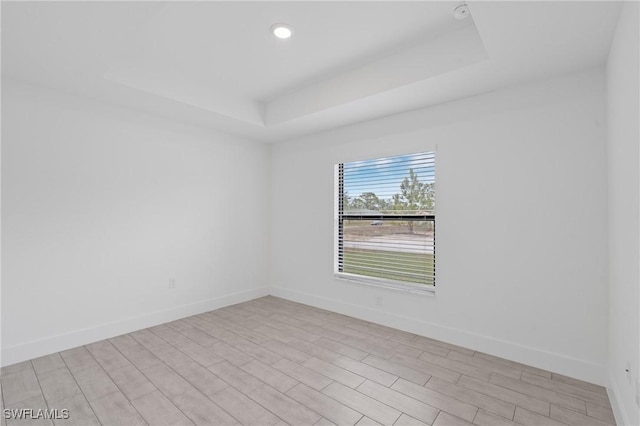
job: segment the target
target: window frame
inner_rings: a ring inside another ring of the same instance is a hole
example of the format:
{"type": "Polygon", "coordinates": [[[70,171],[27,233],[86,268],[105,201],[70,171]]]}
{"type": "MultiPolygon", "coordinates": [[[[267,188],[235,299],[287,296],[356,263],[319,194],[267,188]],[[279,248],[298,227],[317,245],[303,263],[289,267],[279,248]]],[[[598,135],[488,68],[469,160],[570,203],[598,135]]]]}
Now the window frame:
{"type": "Polygon", "coordinates": [[[335,181],[334,190],[334,215],[335,219],[334,232],[334,278],[345,282],[383,288],[422,295],[435,295],[435,261],[436,249],[435,236],[436,216],[435,212],[430,215],[419,215],[357,214],[344,214],[344,164],[349,162],[340,162],[334,166],[335,181]],[[344,272],[340,271],[341,257],[344,249],[343,244],[343,221],[348,219],[373,221],[378,220],[432,221],[434,232],[433,248],[434,262],[434,285],[427,285],[413,283],[344,272]]]}

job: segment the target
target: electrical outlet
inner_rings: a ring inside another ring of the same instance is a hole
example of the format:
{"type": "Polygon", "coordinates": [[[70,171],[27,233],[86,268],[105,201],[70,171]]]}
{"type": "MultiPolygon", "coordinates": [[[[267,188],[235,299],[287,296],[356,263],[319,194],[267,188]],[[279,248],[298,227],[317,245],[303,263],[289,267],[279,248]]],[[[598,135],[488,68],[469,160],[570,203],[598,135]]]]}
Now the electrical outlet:
{"type": "Polygon", "coordinates": [[[630,385],[632,382],[632,378],[631,365],[629,361],[627,361],[626,370],[625,368],[627,380],[630,385]]]}
{"type": "Polygon", "coordinates": [[[176,281],[175,278],[170,278],[169,281],[169,288],[171,289],[175,288],[176,281]]]}

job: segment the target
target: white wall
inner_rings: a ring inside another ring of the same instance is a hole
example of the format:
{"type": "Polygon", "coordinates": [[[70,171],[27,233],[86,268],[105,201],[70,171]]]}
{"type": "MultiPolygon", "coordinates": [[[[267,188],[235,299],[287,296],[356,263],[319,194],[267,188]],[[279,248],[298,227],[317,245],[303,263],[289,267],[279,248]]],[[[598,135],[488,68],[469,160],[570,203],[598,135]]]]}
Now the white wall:
{"type": "Polygon", "coordinates": [[[268,205],[268,146],[175,124],[142,113],[13,82],[3,80],[2,107],[2,266],[2,361],[4,365],[266,294],[268,205]],[[176,289],[168,289],[171,276],[176,278],[176,289]]]}
{"type": "Polygon", "coordinates": [[[612,45],[607,65],[607,137],[609,209],[608,214],[609,240],[609,340],[608,366],[609,384],[619,409],[616,413],[618,423],[640,425],[640,413],[635,401],[634,381],[640,377],[640,337],[639,248],[639,154],[639,119],[640,111],[638,98],[639,94],[639,6],[637,2],[625,2],[612,45]],[[626,371],[628,361],[630,366],[632,380],[628,381],[626,371]]]}
{"type": "Polygon", "coordinates": [[[495,92],[272,146],[271,294],[353,315],[595,382],[604,384],[607,335],[606,150],[605,146],[604,75],[600,69],[495,92]],[[335,163],[424,150],[437,143],[437,292],[435,297],[412,294],[349,283],[333,278],[334,192],[333,167],[335,163]],[[375,297],[382,296],[382,308],[375,308],[375,297]]]}

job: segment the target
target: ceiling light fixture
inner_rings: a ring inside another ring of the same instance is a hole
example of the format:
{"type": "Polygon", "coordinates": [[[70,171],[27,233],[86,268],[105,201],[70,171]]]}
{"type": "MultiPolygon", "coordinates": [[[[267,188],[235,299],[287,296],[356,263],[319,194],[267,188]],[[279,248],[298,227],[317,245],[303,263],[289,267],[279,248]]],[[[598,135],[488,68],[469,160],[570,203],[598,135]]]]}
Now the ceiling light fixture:
{"type": "Polygon", "coordinates": [[[283,39],[287,39],[291,37],[293,33],[293,30],[291,26],[287,24],[281,23],[276,23],[271,26],[271,32],[278,38],[283,39]]]}
{"type": "Polygon", "coordinates": [[[467,4],[466,3],[462,3],[457,6],[456,6],[452,12],[455,19],[461,20],[466,18],[470,15],[470,11],[467,4]]]}

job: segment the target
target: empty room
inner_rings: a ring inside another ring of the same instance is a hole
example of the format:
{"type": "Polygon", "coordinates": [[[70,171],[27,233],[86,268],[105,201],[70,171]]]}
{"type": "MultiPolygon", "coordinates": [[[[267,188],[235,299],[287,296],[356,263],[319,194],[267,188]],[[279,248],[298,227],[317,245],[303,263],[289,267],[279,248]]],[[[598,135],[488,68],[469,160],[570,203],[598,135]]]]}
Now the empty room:
{"type": "Polygon", "coordinates": [[[640,425],[640,28],[640,1],[458,1],[1,1],[1,246],[0,425],[206,425],[579,426],[640,425]]]}

